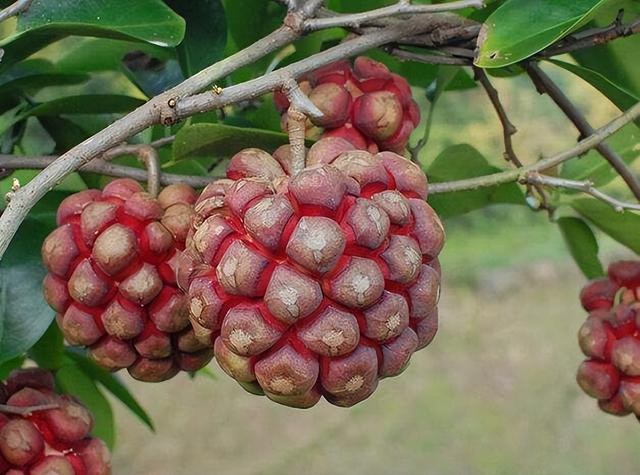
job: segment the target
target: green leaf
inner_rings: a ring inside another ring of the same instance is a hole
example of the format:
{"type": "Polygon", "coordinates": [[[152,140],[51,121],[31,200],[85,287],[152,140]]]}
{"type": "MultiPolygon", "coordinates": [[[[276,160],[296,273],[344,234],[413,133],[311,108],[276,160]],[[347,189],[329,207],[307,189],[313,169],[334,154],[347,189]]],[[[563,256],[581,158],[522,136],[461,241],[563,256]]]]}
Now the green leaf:
{"type": "MultiPolygon", "coordinates": [[[[442,218],[448,218],[466,213],[493,204],[501,203],[524,204],[524,196],[519,187],[514,183],[491,187],[451,193],[431,195],[428,202],[438,213],[442,218]]],[[[495,173],[502,170],[489,164],[485,158],[474,148],[466,143],[449,147],[439,154],[427,171],[427,175],[431,183],[435,183],[470,178],[495,173]]]]}
{"type": "MultiPolygon", "coordinates": [[[[592,150],[582,157],[582,158],[565,162],[562,167],[560,175],[564,178],[576,180],[589,180],[593,182],[594,186],[600,187],[610,182],[614,179],[619,176],[609,163],[596,150],[592,150]]],[[[631,165],[640,155],[640,130],[633,124],[628,124],[606,141],[622,158],[626,164],[631,165]]]]}
{"type": "Polygon", "coordinates": [[[576,217],[562,217],[557,220],[558,225],[571,254],[579,268],[588,279],[596,278],[604,275],[604,271],[598,256],[599,247],[596,239],[591,229],[585,221],[576,217]]]}
{"type": "Polygon", "coordinates": [[[124,2],[120,0],[66,0],[62,2],[34,1],[26,12],[19,17],[16,33],[0,42],[0,46],[5,52],[0,68],[5,69],[16,62],[27,57],[53,42],[70,35],[104,37],[145,42],[167,47],[176,46],[183,38],[185,27],[185,21],[159,0],[137,0],[133,2],[124,2]]]}
{"type": "Polygon", "coordinates": [[[63,54],[56,62],[56,69],[63,71],[72,71],[95,72],[117,70],[121,67],[123,57],[128,53],[138,51],[158,60],[162,61],[176,58],[174,49],[163,48],[155,45],[103,38],[78,38],[61,54],[63,54]]]}
{"type": "Polygon", "coordinates": [[[202,123],[183,127],[176,136],[173,146],[173,154],[174,160],[180,160],[188,158],[213,158],[228,157],[245,148],[255,147],[272,151],[281,145],[288,143],[287,134],[256,129],[237,127],[220,124],[206,124],[202,123]]]}
{"type": "Polygon", "coordinates": [[[31,218],[27,218],[22,224],[0,263],[0,364],[25,352],[40,339],[53,319],[54,314],[44,300],[42,292],[42,281],[45,271],[40,261],[40,248],[45,237],[53,228],[52,223],[31,218]]]}
{"type": "Polygon", "coordinates": [[[48,329],[40,339],[31,349],[29,353],[30,358],[34,360],[39,367],[55,370],[60,368],[63,364],[64,348],[63,336],[56,322],[52,322],[48,329]]]}
{"type": "Polygon", "coordinates": [[[56,382],[62,392],[73,395],[87,407],[93,415],[94,421],[94,427],[92,431],[92,435],[102,439],[112,449],[115,441],[115,436],[113,415],[110,403],[105,397],[91,378],[78,367],[73,360],[66,359],[64,364],[56,373],[56,382]]]}
{"type": "Polygon", "coordinates": [[[5,380],[10,373],[14,370],[22,367],[26,358],[22,355],[17,357],[0,364],[0,380],[5,380]]]}
{"type": "Polygon", "coordinates": [[[130,81],[134,84],[148,97],[152,97],[161,93],[175,86],[184,80],[184,76],[178,60],[172,59],[158,63],[152,62],[146,65],[143,61],[140,65],[135,61],[130,61],[126,57],[123,66],[123,71],[130,81]]]}
{"type": "Polygon", "coordinates": [[[62,114],[90,114],[113,113],[126,113],[145,103],[145,101],[141,99],[123,95],[93,94],[68,96],[46,102],[38,105],[27,111],[26,114],[30,116],[54,116],[62,114]]]}
{"type": "Polygon", "coordinates": [[[262,0],[223,0],[227,23],[230,35],[234,41],[237,49],[241,49],[251,45],[277,28],[281,23],[284,12],[284,7],[262,0]],[[278,15],[274,14],[276,11],[283,13],[278,15]]]}
{"type": "Polygon", "coordinates": [[[613,207],[594,198],[583,198],[572,200],[571,205],[581,215],[614,239],[634,251],[636,254],[640,254],[640,241],[637,236],[640,236],[640,215],[630,211],[620,212],[615,211],[613,207]]]}
{"type": "Polygon", "coordinates": [[[146,425],[153,431],[155,431],[153,423],[150,417],[135,399],[117,376],[107,371],[100,367],[93,361],[78,352],[68,349],[66,354],[68,358],[73,360],[82,371],[93,380],[97,381],[106,389],[118,399],[128,408],[146,425]]]}
{"type": "Polygon", "coordinates": [[[477,58],[474,62],[477,66],[485,68],[498,68],[518,62],[529,57],[562,38],[589,20],[599,6],[607,2],[605,0],[509,0],[502,5],[485,21],[481,35],[482,40],[477,58]]]}
{"type": "MultiPolygon", "coordinates": [[[[611,42],[576,51],[571,54],[581,66],[587,67],[602,74],[613,82],[628,90],[633,92],[636,96],[640,96],[640,61],[629,60],[629,58],[635,58],[640,47],[640,36],[632,35],[626,38],[619,38],[611,42]]],[[[604,27],[610,25],[615,19],[619,10],[625,10],[624,22],[629,23],[640,16],[640,3],[636,0],[610,0],[598,10],[598,15],[586,27],[604,27]]]]}
{"type": "Polygon", "coordinates": [[[86,81],[89,77],[88,75],[76,72],[62,72],[53,66],[53,64],[43,59],[34,59],[21,62],[5,72],[0,74],[0,94],[4,94],[13,92],[32,91],[49,86],[56,86],[76,84],[86,81]]]}
{"type": "Polygon", "coordinates": [[[191,0],[187,2],[180,0],[168,0],[168,5],[186,20],[186,31],[184,39],[177,48],[178,56],[183,73],[187,77],[191,76],[224,57],[227,36],[225,12],[220,0],[191,0]]]}
{"type": "MultiPolygon", "coordinates": [[[[622,86],[614,83],[607,77],[594,70],[562,61],[550,59],[549,61],[556,65],[573,73],[589,83],[597,89],[615,104],[621,111],[625,111],[640,101],[640,95],[636,95],[622,86]]],[[[640,127],[640,119],[636,119],[635,123],[640,127]]]]}

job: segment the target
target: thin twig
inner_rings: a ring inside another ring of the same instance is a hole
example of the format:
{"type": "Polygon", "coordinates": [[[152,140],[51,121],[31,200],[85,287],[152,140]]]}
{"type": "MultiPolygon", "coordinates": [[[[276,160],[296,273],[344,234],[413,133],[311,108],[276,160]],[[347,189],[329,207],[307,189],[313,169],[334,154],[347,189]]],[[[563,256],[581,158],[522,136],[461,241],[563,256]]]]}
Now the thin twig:
{"type": "Polygon", "coordinates": [[[522,163],[518,157],[513,147],[512,136],[518,131],[509,119],[507,114],[500,100],[498,92],[492,84],[483,68],[473,67],[473,68],[475,78],[483,87],[493,107],[497,114],[502,127],[505,150],[503,155],[504,159],[518,167],[522,167],[522,163]]]}
{"type": "Polygon", "coordinates": [[[297,82],[292,77],[284,81],[282,89],[287,96],[290,103],[296,107],[298,111],[313,119],[321,119],[324,115],[322,111],[314,104],[300,88],[297,82]]]}
{"type": "Polygon", "coordinates": [[[352,27],[356,28],[368,22],[399,15],[408,14],[439,13],[438,12],[452,11],[467,8],[483,8],[485,3],[481,0],[460,0],[441,4],[419,5],[412,5],[408,2],[404,1],[400,1],[396,4],[365,12],[349,14],[342,14],[331,17],[311,19],[304,23],[306,31],[317,31],[315,30],[335,27],[352,27]]]}
{"type": "Polygon", "coordinates": [[[139,160],[144,164],[148,175],[147,184],[147,189],[149,194],[154,197],[157,197],[160,190],[160,168],[158,154],[155,148],[154,148],[149,145],[143,145],[139,147],[137,155],[139,160]]]}
{"type": "Polygon", "coordinates": [[[57,404],[51,403],[53,404],[45,404],[34,406],[24,406],[24,407],[8,405],[4,404],[0,404],[0,413],[12,414],[16,415],[27,416],[35,412],[45,411],[47,410],[58,409],[60,406],[57,404]]]}
{"type": "Polygon", "coordinates": [[[536,172],[530,172],[519,179],[520,183],[542,186],[546,186],[576,190],[590,195],[612,206],[618,212],[622,212],[626,209],[640,211],[640,204],[623,202],[600,191],[593,186],[593,182],[588,180],[584,181],[579,181],[566,179],[543,175],[536,172]]]}
{"type": "MultiPolygon", "coordinates": [[[[564,93],[540,67],[537,63],[532,62],[527,65],[527,71],[533,82],[540,93],[547,93],[550,97],[571,121],[579,131],[582,137],[592,135],[594,130],[587,120],[564,93]]],[[[611,147],[604,143],[600,143],[596,148],[599,152],[610,164],[623,179],[631,190],[636,199],[640,200],[640,183],[622,159],[611,147]]]]}
{"type": "Polygon", "coordinates": [[[498,185],[517,181],[528,172],[538,172],[546,170],[585,153],[640,116],[640,102],[610,122],[579,142],[572,148],[548,158],[543,159],[531,165],[521,168],[469,179],[431,184],[429,188],[429,193],[434,194],[470,190],[498,185]]]}
{"type": "MultiPolygon", "coordinates": [[[[484,69],[473,66],[474,76],[484,89],[498,117],[502,127],[503,135],[503,141],[505,149],[503,156],[506,161],[510,162],[520,169],[523,165],[515,151],[512,138],[517,131],[517,129],[510,120],[500,99],[499,94],[489,79],[484,69]]],[[[534,184],[526,184],[528,192],[532,194],[532,187],[539,196],[542,209],[549,209],[548,202],[548,198],[542,186],[534,184]]]]}
{"type": "Polygon", "coordinates": [[[384,48],[385,51],[403,61],[411,61],[429,64],[452,65],[470,65],[473,63],[470,59],[434,54],[425,54],[408,51],[395,47],[384,48]]]}
{"type": "Polygon", "coordinates": [[[0,22],[4,21],[11,17],[18,15],[26,11],[29,7],[32,1],[33,0],[18,0],[1,11],[0,12],[0,22]]]}
{"type": "MultiPolygon", "coordinates": [[[[90,162],[79,169],[79,171],[95,173],[107,176],[132,178],[137,181],[143,182],[147,180],[148,176],[146,170],[139,168],[115,164],[99,159],[95,159],[90,162]]],[[[0,154],[0,169],[12,170],[23,169],[44,169],[58,158],[57,156],[17,156],[0,154]]],[[[208,176],[195,176],[183,175],[160,172],[159,175],[160,184],[164,186],[174,184],[183,183],[191,186],[195,188],[202,188],[219,177],[208,176]]]]}
{"type": "Polygon", "coordinates": [[[606,27],[594,29],[589,31],[585,34],[579,35],[578,39],[574,39],[577,35],[564,39],[557,44],[546,49],[539,53],[539,56],[546,57],[555,56],[587,48],[604,44],[616,39],[626,37],[640,32],[640,17],[627,25],[621,23],[621,16],[618,16],[614,23],[606,27]]]}
{"type": "Polygon", "coordinates": [[[299,110],[295,104],[291,103],[287,111],[287,131],[289,136],[291,165],[290,163],[291,174],[294,176],[304,169],[306,165],[306,155],[305,142],[306,122],[307,118],[303,112],[299,110]]]}

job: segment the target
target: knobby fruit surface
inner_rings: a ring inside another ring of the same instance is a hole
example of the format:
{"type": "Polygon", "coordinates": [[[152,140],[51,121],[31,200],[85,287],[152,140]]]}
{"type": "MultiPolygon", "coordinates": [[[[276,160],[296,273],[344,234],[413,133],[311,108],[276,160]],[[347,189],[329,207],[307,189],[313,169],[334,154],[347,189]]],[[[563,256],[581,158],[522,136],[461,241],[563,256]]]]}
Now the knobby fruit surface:
{"type": "Polygon", "coordinates": [[[108,184],[102,191],[88,190],[71,195],[62,202],[57,213],[58,226],[45,240],[42,247],[43,262],[49,272],[44,281],[45,298],[57,314],[57,322],[69,344],[89,347],[89,353],[98,364],[111,371],[126,368],[135,379],[152,382],[170,379],[180,370],[194,371],[206,365],[213,358],[213,349],[196,339],[190,324],[186,296],[176,285],[175,268],[189,229],[197,194],[186,185],[173,185],[162,190],[157,199],[144,192],[138,183],[129,179],[118,179],[108,184]]]}
{"type": "Polygon", "coordinates": [[[91,413],[76,399],[68,395],[57,394],[54,389],[54,379],[52,373],[36,368],[14,370],[2,384],[2,396],[0,403],[15,409],[28,407],[53,406],[46,410],[33,410],[25,414],[14,414],[9,411],[0,411],[0,474],[46,475],[111,475],[111,460],[109,450],[101,439],[91,437],[90,432],[93,427],[93,419],[91,413]]]}
{"type": "Polygon", "coordinates": [[[590,281],[582,290],[580,295],[582,306],[590,313],[578,333],[579,347],[588,358],[578,367],[577,382],[588,395],[597,399],[600,409],[614,415],[622,416],[632,413],[640,417],[640,261],[619,261],[609,265],[607,277],[590,281]]]}
{"type": "MultiPolygon", "coordinates": [[[[310,138],[327,137],[340,137],[350,142],[354,147],[375,153],[382,149],[402,153],[406,146],[412,132],[420,123],[420,110],[413,98],[409,84],[403,77],[390,71],[385,65],[366,57],[357,57],[353,64],[346,60],[338,62],[312,72],[300,82],[300,88],[323,113],[323,118],[307,121],[307,134],[310,138]]],[[[274,94],[274,101],[278,110],[282,115],[282,128],[287,131],[287,112],[289,101],[283,92],[279,91],[274,94]]]]}
{"type": "Polygon", "coordinates": [[[426,177],[416,165],[391,151],[374,154],[355,148],[343,139],[333,137],[320,140],[309,150],[306,168],[293,177],[287,174],[288,145],[271,154],[257,149],[242,150],[231,159],[226,178],[212,183],[203,192],[195,206],[194,224],[178,267],[178,283],[189,295],[190,318],[196,335],[205,342],[213,342],[216,359],[223,370],[239,382],[247,391],[265,395],[278,403],[303,408],[315,405],[322,396],[334,405],[351,406],[371,396],[381,378],[399,375],[406,367],[413,352],[429,344],[436,333],[440,275],[437,257],[444,243],[444,231],[437,215],[426,202],[428,188],[426,177]]]}

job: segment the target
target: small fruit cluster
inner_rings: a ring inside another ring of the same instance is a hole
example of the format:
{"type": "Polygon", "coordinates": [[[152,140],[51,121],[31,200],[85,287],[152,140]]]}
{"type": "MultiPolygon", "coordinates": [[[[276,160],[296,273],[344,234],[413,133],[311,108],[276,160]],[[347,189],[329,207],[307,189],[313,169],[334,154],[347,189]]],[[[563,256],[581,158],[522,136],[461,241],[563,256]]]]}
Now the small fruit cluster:
{"type": "Polygon", "coordinates": [[[622,416],[633,412],[636,416],[640,416],[640,261],[618,261],[609,266],[608,277],[592,281],[583,288],[580,296],[582,305],[590,313],[578,334],[580,347],[588,359],[583,362],[578,369],[577,382],[587,394],[597,399],[601,409],[612,414],[622,416]]]}
{"type": "Polygon", "coordinates": [[[232,158],[227,174],[229,179],[216,181],[205,189],[195,205],[194,227],[178,269],[178,284],[189,294],[192,324],[198,336],[215,344],[215,357],[223,369],[249,391],[265,395],[277,402],[295,407],[312,407],[322,396],[335,405],[350,406],[370,396],[376,388],[379,379],[399,374],[406,366],[412,353],[430,343],[436,332],[440,274],[437,256],[444,243],[444,231],[436,214],[426,202],[428,181],[417,165],[392,152],[371,153],[355,148],[343,139],[333,137],[320,140],[309,150],[306,168],[294,176],[287,176],[287,146],[272,155],[257,149],[243,150],[232,158]]]}
{"type": "Polygon", "coordinates": [[[0,412],[0,473],[10,475],[107,475],[111,474],[110,454],[104,442],[89,435],[92,428],[93,422],[90,412],[72,396],[55,394],[53,374],[36,368],[15,370],[0,387],[0,402],[5,406],[0,412]]]}
{"type": "Polygon", "coordinates": [[[68,343],[89,347],[91,356],[102,366],[112,371],[127,368],[132,376],[143,381],[161,381],[173,377],[179,370],[195,371],[208,363],[213,356],[212,349],[198,341],[190,328],[186,297],[175,285],[175,266],[190,226],[192,206],[198,196],[189,186],[175,185],[165,188],[156,199],[145,193],[137,182],[127,179],[118,179],[108,184],[102,191],[88,190],[70,196],[61,203],[57,213],[58,228],[47,237],[42,248],[43,261],[49,272],[44,281],[45,299],[56,312],[59,325],[68,343]]]}
{"type": "MultiPolygon", "coordinates": [[[[312,72],[300,84],[300,88],[323,113],[323,117],[314,121],[308,121],[307,134],[310,138],[329,137],[340,137],[349,141],[354,147],[375,153],[381,150],[388,150],[400,153],[404,150],[411,134],[420,121],[420,111],[412,96],[410,86],[404,78],[392,72],[383,64],[366,57],[357,57],[353,65],[347,60],[337,62],[312,72]]],[[[274,95],[274,101],[282,117],[283,130],[287,128],[287,111],[289,104],[286,94],[277,91],[274,95]]]]}

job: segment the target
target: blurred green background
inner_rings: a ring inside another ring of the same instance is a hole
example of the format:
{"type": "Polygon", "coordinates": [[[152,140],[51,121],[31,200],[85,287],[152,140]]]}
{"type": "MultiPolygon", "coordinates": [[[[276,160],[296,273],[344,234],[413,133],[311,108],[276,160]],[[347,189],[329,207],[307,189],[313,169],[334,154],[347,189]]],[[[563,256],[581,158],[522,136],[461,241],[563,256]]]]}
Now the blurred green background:
{"type": "MultiPolygon", "coordinates": [[[[444,283],[440,308],[440,330],[433,343],[413,357],[410,367],[399,377],[383,381],[374,395],[352,409],[340,409],[323,402],[307,411],[286,408],[245,392],[212,362],[215,380],[200,375],[192,384],[184,374],[164,384],[162,390],[127,379],[135,395],[143,402],[156,423],[157,433],[153,435],[116,402],[115,407],[118,432],[114,472],[136,475],[227,473],[236,475],[429,474],[637,474],[640,461],[640,432],[634,417],[619,419],[605,414],[575,385],[574,372],[582,359],[575,336],[585,316],[577,297],[584,279],[571,260],[559,231],[544,212],[534,212],[521,206],[502,206],[481,210],[446,222],[448,241],[442,255],[444,283]]],[[[525,162],[564,149],[575,142],[577,134],[546,97],[539,97],[525,77],[493,80],[518,130],[514,144],[525,162]]],[[[421,158],[426,164],[448,145],[469,142],[498,165],[502,159],[501,129],[481,89],[445,94],[437,108],[431,139],[421,158]]],[[[552,67],[547,68],[597,127],[616,115],[616,109],[591,88],[552,67]]],[[[627,251],[602,235],[602,261],[628,256],[627,251]]]]}

